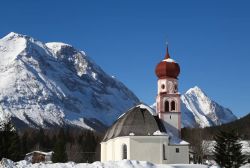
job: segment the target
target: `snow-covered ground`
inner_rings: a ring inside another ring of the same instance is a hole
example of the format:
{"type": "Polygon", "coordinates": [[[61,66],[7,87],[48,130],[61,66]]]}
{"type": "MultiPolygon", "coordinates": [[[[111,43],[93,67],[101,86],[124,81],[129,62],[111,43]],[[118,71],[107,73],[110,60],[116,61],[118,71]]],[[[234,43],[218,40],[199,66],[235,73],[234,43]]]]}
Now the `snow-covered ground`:
{"type": "MultiPolygon", "coordinates": [[[[167,164],[169,165],[163,164],[155,164],[148,162],[144,161],[128,160],[117,161],[99,162],[99,161],[92,163],[76,163],[72,162],[64,163],[41,163],[31,164],[31,163],[24,160],[18,162],[14,162],[8,159],[3,158],[0,162],[0,168],[221,168],[218,166],[211,166],[196,164],[167,164]]],[[[247,164],[239,168],[250,168],[250,164],[247,164]]]]}
{"type": "MultiPolygon", "coordinates": [[[[46,163],[40,163],[32,164],[24,160],[18,162],[14,162],[8,159],[3,159],[0,163],[0,168],[220,168],[217,166],[211,166],[196,164],[167,164],[169,165],[163,164],[153,164],[149,162],[144,161],[128,160],[116,161],[100,162],[98,161],[90,164],[88,163],[76,163],[72,162],[64,163],[52,163],[54,164],[46,163]]],[[[240,167],[243,168],[250,168],[250,164],[245,164],[247,165],[240,167]]]]}
{"type": "Polygon", "coordinates": [[[78,164],[73,162],[63,163],[58,163],[50,164],[40,163],[32,164],[26,161],[13,162],[13,161],[7,159],[3,159],[0,164],[0,168],[207,168],[207,166],[205,165],[185,164],[180,164],[162,165],[158,164],[160,165],[153,164],[149,162],[144,161],[126,160],[119,161],[99,162],[95,162],[91,164],[85,163],[80,163],[78,164]]]}

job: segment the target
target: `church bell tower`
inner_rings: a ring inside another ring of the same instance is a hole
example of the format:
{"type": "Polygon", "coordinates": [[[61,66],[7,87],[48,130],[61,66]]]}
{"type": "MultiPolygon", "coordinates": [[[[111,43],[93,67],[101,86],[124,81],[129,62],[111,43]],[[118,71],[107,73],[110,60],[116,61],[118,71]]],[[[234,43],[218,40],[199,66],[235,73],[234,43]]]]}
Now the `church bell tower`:
{"type": "Polygon", "coordinates": [[[168,47],[167,45],[165,58],[156,66],[155,72],[158,78],[158,91],[156,101],[156,111],[159,117],[162,121],[167,131],[169,131],[179,137],[180,137],[181,123],[181,119],[180,98],[180,94],[178,91],[178,76],[180,72],[180,68],[178,64],[172,59],[171,59],[168,51],[168,47]]]}

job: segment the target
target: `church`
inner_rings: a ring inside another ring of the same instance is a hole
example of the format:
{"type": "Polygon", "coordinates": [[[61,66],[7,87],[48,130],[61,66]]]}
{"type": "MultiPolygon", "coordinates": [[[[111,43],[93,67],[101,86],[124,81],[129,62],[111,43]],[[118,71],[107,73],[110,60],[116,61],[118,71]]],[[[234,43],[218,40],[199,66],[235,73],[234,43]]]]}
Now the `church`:
{"type": "Polygon", "coordinates": [[[120,117],[118,119],[107,131],[101,143],[101,161],[116,161],[125,159],[147,161],[157,164],[169,164],[182,163],[186,164],[189,163],[189,144],[181,139],[181,117],[180,98],[180,94],[178,91],[178,77],[180,72],[180,68],[178,63],[171,59],[167,48],[165,57],[156,67],[155,72],[158,79],[157,85],[158,87],[156,102],[156,109],[155,111],[147,105],[141,104],[130,109],[120,117]]]}

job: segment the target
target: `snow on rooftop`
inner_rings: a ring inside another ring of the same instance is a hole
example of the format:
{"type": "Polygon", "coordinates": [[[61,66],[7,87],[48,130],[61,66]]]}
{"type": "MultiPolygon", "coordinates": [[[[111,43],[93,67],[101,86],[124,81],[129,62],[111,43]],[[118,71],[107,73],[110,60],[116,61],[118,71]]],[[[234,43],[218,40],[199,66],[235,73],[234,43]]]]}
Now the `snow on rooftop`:
{"type": "Polygon", "coordinates": [[[168,128],[166,128],[167,132],[167,133],[170,137],[170,144],[173,145],[189,145],[189,143],[179,138],[178,135],[174,134],[172,130],[168,128]]]}
{"type": "MultiPolygon", "coordinates": [[[[135,107],[140,107],[141,109],[145,109],[149,111],[152,115],[156,116],[157,115],[154,109],[149,106],[145,104],[142,103],[138,105],[135,107]]],[[[126,114],[126,112],[122,114],[117,118],[119,119],[126,114]]],[[[128,110],[129,111],[131,109],[135,108],[133,107],[128,110]]]]}
{"type": "Polygon", "coordinates": [[[156,131],[152,134],[158,136],[163,135],[168,135],[168,134],[164,132],[160,132],[159,130],[156,131]]]}
{"type": "Polygon", "coordinates": [[[33,151],[31,152],[26,154],[26,156],[34,153],[38,153],[44,155],[52,155],[53,154],[52,150],[51,152],[47,152],[37,151],[33,151]]]}
{"type": "Polygon", "coordinates": [[[184,145],[189,145],[189,143],[183,140],[182,139],[179,143],[179,144],[184,145]]]}
{"type": "Polygon", "coordinates": [[[189,143],[185,141],[180,139],[177,137],[171,137],[170,140],[170,144],[173,145],[189,145],[189,143]]]}
{"type": "Polygon", "coordinates": [[[165,59],[163,61],[171,63],[174,63],[175,61],[173,59],[169,58],[165,59]]]}
{"type": "Polygon", "coordinates": [[[156,113],[154,109],[149,106],[142,103],[142,104],[137,105],[137,107],[140,107],[141,109],[145,109],[149,111],[152,115],[156,115],[156,113]]]}

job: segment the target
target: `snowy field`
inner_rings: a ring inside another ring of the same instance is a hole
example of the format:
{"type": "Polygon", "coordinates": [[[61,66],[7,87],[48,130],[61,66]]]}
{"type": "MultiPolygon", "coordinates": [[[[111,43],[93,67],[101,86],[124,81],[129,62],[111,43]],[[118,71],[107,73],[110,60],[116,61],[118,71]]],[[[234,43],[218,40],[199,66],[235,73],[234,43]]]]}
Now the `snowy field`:
{"type": "Polygon", "coordinates": [[[159,165],[153,164],[149,162],[141,161],[127,160],[119,161],[99,162],[95,162],[91,164],[85,163],[80,163],[78,164],[73,162],[63,163],[58,163],[50,164],[40,163],[32,164],[26,161],[13,162],[13,161],[6,159],[2,159],[1,163],[0,164],[0,168],[208,168],[207,166],[203,165],[191,165],[193,164],[187,165],[188,164],[159,165]]]}
{"type": "MultiPolygon", "coordinates": [[[[0,168],[220,168],[217,166],[211,166],[195,164],[173,164],[169,165],[157,164],[153,164],[149,162],[144,161],[126,160],[119,161],[99,162],[100,161],[89,164],[87,163],[76,163],[72,162],[64,163],[55,163],[51,164],[47,163],[41,163],[31,164],[31,163],[24,160],[18,162],[14,162],[10,160],[6,159],[2,159],[0,163],[0,168]]],[[[241,167],[242,168],[250,168],[250,163],[246,165],[241,167]]]]}

